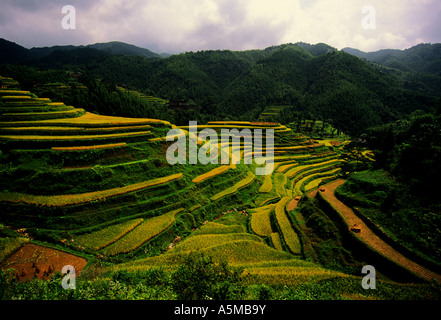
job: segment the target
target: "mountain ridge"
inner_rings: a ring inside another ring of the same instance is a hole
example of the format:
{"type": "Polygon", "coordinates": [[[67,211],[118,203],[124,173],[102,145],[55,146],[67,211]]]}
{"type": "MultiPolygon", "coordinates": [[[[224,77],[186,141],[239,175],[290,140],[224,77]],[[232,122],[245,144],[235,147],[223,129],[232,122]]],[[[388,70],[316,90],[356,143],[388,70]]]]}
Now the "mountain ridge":
{"type": "Polygon", "coordinates": [[[370,52],[366,52],[356,49],[347,47],[342,49],[342,51],[349,53],[363,59],[369,60],[384,66],[407,72],[411,71],[432,74],[439,76],[441,76],[441,44],[437,43],[433,44],[429,43],[421,43],[404,50],[392,49],[384,49],[370,52]]]}
{"type": "MultiPolygon", "coordinates": [[[[180,125],[191,120],[206,121],[212,119],[236,120],[247,119],[257,120],[267,106],[288,106],[273,120],[286,123],[297,121],[301,118],[313,118],[328,121],[344,132],[355,136],[362,133],[366,128],[397,120],[419,109],[427,111],[434,106],[441,93],[441,78],[436,74],[421,73],[413,70],[405,71],[368,62],[344,51],[340,51],[326,44],[312,44],[301,43],[289,43],[266,48],[241,51],[223,50],[212,50],[182,53],[159,59],[149,59],[134,55],[117,55],[101,50],[107,46],[114,47],[112,43],[96,44],[99,49],[92,47],[76,48],[69,50],[55,50],[49,55],[27,65],[45,70],[56,69],[91,75],[111,85],[119,85],[167,100],[177,99],[187,101],[200,109],[197,113],[186,112],[177,117],[180,125]]],[[[22,79],[21,72],[0,71],[27,84],[29,79],[22,79]]],[[[10,50],[25,55],[27,51],[9,42],[10,50]]],[[[415,49],[421,57],[427,45],[415,49]]],[[[53,83],[63,81],[59,79],[52,79],[53,83]]]]}
{"type": "Polygon", "coordinates": [[[57,51],[70,51],[78,49],[90,48],[114,55],[125,55],[140,56],[151,59],[161,58],[167,55],[166,53],[159,54],[145,48],[143,48],[130,44],[119,41],[114,41],[90,44],[86,45],[60,45],[41,47],[33,47],[28,49],[14,42],[1,38],[0,39],[0,61],[4,63],[21,63],[44,58],[57,51]]]}

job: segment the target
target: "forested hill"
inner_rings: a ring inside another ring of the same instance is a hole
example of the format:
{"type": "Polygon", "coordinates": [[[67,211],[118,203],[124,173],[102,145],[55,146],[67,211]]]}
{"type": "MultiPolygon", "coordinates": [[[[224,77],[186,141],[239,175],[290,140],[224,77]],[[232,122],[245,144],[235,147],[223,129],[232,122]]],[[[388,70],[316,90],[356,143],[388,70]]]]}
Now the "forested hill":
{"type": "Polygon", "coordinates": [[[423,43],[404,50],[387,49],[371,52],[365,52],[351,48],[345,48],[342,50],[367,61],[377,68],[380,68],[382,72],[390,75],[399,81],[405,88],[422,92],[433,95],[438,95],[441,91],[441,44],[433,44],[423,43]]]}
{"type": "Polygon", "coordinates": [[[405,50],[400,50],[388,49],[371,52],[365,52],[351,48],[345,48],[342,50],[361,58],[367,59],[387,67],[398,69],[404,71],[412,71],[428,73],[441,76],[441,44],[433,44],[423,43],[405,50]]]}
{"type": "MultiPolygon", "coordinates": [[[[433,88],[433,83],[430,90],[423,90],[427,83],[418,78],[406,77],[406,86],[403,79],[352,55],[337,50],[325,44],[310,45],[303,43],[296,43],[270,47],[262,50],[233,51],[227,50],[189,52],[171,56],[167,58],[150,59],[137,55],[117,55],[92,48],[78,48],[68,51],[58,50],[45,57],[27,64],[45,70],[53,68],[90,74],[107,82],[123,86],[165,99],[182,99],[198,106],[200,114],[207,114],[211,118],[231,120],[256,120],[265,107],[273,105],[287,105],[276,120],[287,123],[300,117],[326,120],[341,130],[352,135],[358,135],[368,127],[382,124],[399,119],[418,109],[431,110],[435,105],[441,91],[433,88]]],[[[18,67],[2,66],[0,72],[26,83],[19,74],[18,67]]]]}
{"type": "Polygon", "coordinates": [[[71,45],[44,47],[35,47],[28,49],[13,42],[0,38],[0,62],[5,63],[30,63],[28,62],[48,57],[53,53],[57,51],[62,51],[64,52],[79,49],[83,49],[87,48],[114,55],[123,55],[140,56],[151,59],[160,58],[162,56],[147,49],[138,47],[127,43],[117,41],[113,41],[105,43],[99,43],[77,46],[71,45]]]}

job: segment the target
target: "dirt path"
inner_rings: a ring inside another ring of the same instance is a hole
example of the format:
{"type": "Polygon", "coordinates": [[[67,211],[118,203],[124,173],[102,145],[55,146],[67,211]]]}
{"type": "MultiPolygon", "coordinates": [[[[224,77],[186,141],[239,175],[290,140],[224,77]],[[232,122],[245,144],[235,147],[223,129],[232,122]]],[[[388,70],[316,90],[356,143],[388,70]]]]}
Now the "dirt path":
{"type": "Polygon", "coordinates": [[[288,212],[294,210],[296,207],[297,209],[298,203],[301,198],[302,197],[298,196],[292,199],[291,200],[286,207],[286,209],[288,212]]]}
{"type": "Polygon", "coordinates": [[[389,245],[380,238],[355,214],[353,210],[348,207],[335,196],[334,192],[337,187],[343,184],[346,181],[341,179],[331,183],[320,187],[320,191],[324,198],[326,199],[338,210],[348,226],[351,227],[355,224],[361,229],[359,233],[354,234],[361,239],[361,240],[383,255],[412,271],[416,274],[425,279],[430,280],[434,278],[441,283],[441,275],[435,273],[416,263],[403,255],[389,245]]]}

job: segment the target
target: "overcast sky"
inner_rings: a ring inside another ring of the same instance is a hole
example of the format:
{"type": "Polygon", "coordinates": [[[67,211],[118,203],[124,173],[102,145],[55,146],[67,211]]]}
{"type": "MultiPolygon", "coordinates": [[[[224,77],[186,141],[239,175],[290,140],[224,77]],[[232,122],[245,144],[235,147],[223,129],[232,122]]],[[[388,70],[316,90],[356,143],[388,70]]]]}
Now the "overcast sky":
{"type": "Polygon", "coordinates": [[[367,52],[386,48],[405,49],[422,42],[441,43],[441,0],[435,0],[96,0],[2,0],[0,15],[0,37],[17,43],[27,48],[67,44],[84,45],[99,42],[122,41],[146,48],[156,52],[167,52],[172,53],[213,49],[229,49],[234,50],[261,49],[274,45],[285,43],[305,42],[313,44],[323,42],[339,49],[350,46],[367,52]],[[75,29],[63,29],[61,21],[67,15],[61,12],[64,5],[73,5],[75,9],[75,29]],[[368,5],[367,11],[362,10],[368,5]]]}

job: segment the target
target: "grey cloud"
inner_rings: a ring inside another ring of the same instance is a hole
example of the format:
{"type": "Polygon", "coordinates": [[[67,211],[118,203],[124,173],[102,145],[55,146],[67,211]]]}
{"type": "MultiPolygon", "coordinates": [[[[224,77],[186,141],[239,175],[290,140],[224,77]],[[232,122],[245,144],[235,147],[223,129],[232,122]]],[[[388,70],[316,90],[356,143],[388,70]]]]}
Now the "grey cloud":
{"type": "MultiPolygon", "coordinates": [[[[322,0],[293,0],[292,5],[298,11],[288,12],[282,10],[290,5],[288,1],[274,0],[267,2],[251,0],[189,0],[185,1],[179,0],[100,0],[96,1],[78,0],[3,0],[0,13],[0,36],[20,44],[26,47],[35,46],[65,44],[84,44],[117,40],[169,52],[202,50],[207,49],[225,49],[240,50],[254,48],[261,48],[286,42],[302,41],[311,43],[324,42],[337,47],[352,46],[358,33],[362,38],[354,42],[359,45],[387,46],[391,38],[396,45],[406,45],[422,39],[428,42],[441,42],[441,26],[439,20],[441,13],[441,4],[436,1],[426,5],[422,1],[415,10],[415,0],[404,1],[399,12],[391,0],[369,0],[377,9],[377,30],[369,33],[361,29],[361,9],[356,11],[353,18],[350,10],[344,17],[338,6],[344,6],[344,1],[322,0]],[[60,29],[61,13],[61,6],[72,3],[77,10],[77,30],[67,32],[60,29]],[[258,10],[250,12],[249,7],[258,10]],[[257,7],[259,3],[264,7],[257,7]],[[201,6],[209,4],[207,8],[201,6]]],[[[360,8],[365,3],[360,1],[360,8]]]]}
{"type": "Polygon", "coordinates": [[[28,12],[33,12],[47,10],[51,10],[55,8],[61,8],[65,5],[72,5],[86,10],[94,6],[98,1],[76,0],[2,0],[2,8],[12,8],[23,11],[28,12]]]}
{"type": "Polygon", "coordinates": [[[204,44],[204,48],[215,49],[228,49],[239,50],[255,48],[262,48],[273,45],[278,43],[280,35],[283,35],[287,25],[282,23],[270,25],[268,20],[261,21],[257,20],[249,21],[246,20],[247,16],[246,8],[241,1],[234,1],[223,1],[221,5],[218,5],[218,12],[222,19],[216,23],[211,22],[201,23],[196,30],[188,35],[192,43],[197,44],[204,44]]]}

